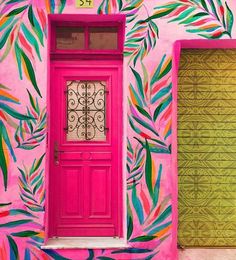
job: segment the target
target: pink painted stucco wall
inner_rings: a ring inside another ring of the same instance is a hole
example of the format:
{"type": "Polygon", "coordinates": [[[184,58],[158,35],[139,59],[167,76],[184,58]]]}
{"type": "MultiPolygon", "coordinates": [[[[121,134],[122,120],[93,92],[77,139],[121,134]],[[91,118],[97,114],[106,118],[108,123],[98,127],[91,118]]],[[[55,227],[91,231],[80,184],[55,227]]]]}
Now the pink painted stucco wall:
{"type": "Polygon", "coordinates": [[[147,259],[172,260],[177,259],[176,238],[176,215],[172,210],[176,205],[174,188],[176,184],[172,169],[171,145],[173,141],[171,133],[172,92],[172,69],[171,62],[174,41],[184,39],[225,39],[236,38],[234,19],[236,12],[236,3],[232,0],[225,1],[217,0],[187,0],[161,1],[139,0],[130,1],[120,0],[95,0],[93,9],[77,9],[73,0],[44,1],[28,0],[24,1],[0,1],[0,17],[0,57],[1,61],[0,78],[0,210],[0,259],[147,259]],[[45,174],[50,174],[46,169],[45,161],[46,143],[46,130],[47,70],[47,14],[60,12],[70,14],[91,13],[95,14],[122,13],[127,15],[124,67],[124,88],[126,108],[125,131],[127,138],[126,162],[127,194],[127,204],[128,248],[117,250],[40,250],[45,236],[44,231],[45,174]]]}

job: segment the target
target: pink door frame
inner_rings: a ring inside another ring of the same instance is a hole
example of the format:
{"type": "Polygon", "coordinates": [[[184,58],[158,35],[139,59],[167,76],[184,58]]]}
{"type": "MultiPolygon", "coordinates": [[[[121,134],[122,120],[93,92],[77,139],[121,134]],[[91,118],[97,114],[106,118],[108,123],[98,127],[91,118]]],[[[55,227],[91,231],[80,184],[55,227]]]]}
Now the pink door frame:
{"type": "Polygon", "coordinates": [[[178,86],[178,72],[181,49],[223,49],[236,48],[236,39],[208,40],[201,40],[195,39],[197,40],[179,40],[174,43],[173,47],[172,74],[172,81],[173,85],[172,92],[173,97],[172,106],[172,164],[171,166],[173,179],[172,194],[172,218],[173,228],[172,249],[173,255],[177,256],[178,260],[177,243],[178,221],[178,173],[177,150],[177,108],[178,86]]]}
{"type": "MultiPolygon", "coordinates": [[[[122,80],[123,76],[122,74],[123,60],[124,37],[125,33],[125,15],[115,14],[117,15],[85,15],[81,14],[77,15],[73,14],[67,14],[53,15],[49,14],[48,17],[48,42],[47,49],[48,47],[47,58],[48,58],[47,65],[47,117],[48,129],[46,151],[46,167],[45,171],[46,175],[45,182],[46,195],[45,204],[45,214],[44,218],[45,224],[45,239],[44,243],[46,243],[48,239],[49,229],[49,182],[50,164],[53,159],[53,155],[52,150],[53,149],[50,135],[49,135],[51,127],[51,109],[50,104],[51,94],[50,90],[51,80],[50,76],[51,72],[50,68],[52,60],[59,60],[63,59],[70,60],[105,60],[113,60],[114,64],[119,63],[119,72],[122,80]],[[59,51],[55,49],[55,32],[54,25],[63,22],[71,22],[74,24],[82,22],[89,22],[94,25],[98,21],[101,23],[107,24],[112,22],[112,24],[119,24],[118,37],[118,47],[117,51],[111,50],[100,50],[90,51],[86,50],[82,51],[74,51],[73,55],[71,55],[70,51],[59,51]]],[[[121,190],[121,193],[118,199],[119,201],[119,206],[122,210],[121,217],[119,223],[120,234],[122,234],[122,237],[126,237],[125,231],[123,230],[126,224],[125,217],[125,211],[126,207],[125,203],[123,199],[125,192],[121,190]]],[[[122,190],[123,188],[122,160],[120,160],[121,168],[121,180],[120,184],[119,184],[122,190]]],[[[119,151],[120,155],[120,159],[122,158],[123,146],[122,144],[119,151]]],[[[124,133],[122,134],[123,129],[121,127],[120,136],[120,140],[124,141],[122,137],[124,133]]],[[[122,97],[122,89],[121,91],[121,99],[122,97]]],[[[122,118],[123,121],[123,115],[122,118]]]]}

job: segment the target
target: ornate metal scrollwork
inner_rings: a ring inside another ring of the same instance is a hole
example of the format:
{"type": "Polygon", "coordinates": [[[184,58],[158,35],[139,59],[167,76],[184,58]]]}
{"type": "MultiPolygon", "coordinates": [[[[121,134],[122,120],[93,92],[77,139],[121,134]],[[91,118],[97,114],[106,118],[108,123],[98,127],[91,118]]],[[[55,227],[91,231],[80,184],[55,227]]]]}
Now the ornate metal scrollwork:
{"type": "Polygon", "coordinates": [[[67,119],[68,127],[67,140],[77,140],[84,141],[86,140],[101,141],[106,139],[106,115],[105,111],[106,105],[106,87],[105,82],[93,81],[67,81],[67,119]]]}

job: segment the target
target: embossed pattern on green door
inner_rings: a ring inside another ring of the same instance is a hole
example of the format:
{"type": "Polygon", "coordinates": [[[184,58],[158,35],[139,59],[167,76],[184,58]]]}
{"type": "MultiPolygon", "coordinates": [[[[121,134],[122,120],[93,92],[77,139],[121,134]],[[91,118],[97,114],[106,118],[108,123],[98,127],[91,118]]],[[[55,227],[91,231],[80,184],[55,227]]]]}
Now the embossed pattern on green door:
{"type": "Polygon", "coordinates": [[[215,49],[185,49],[181,54],[178,78],[178,171],[179,188],[178,207],[179,214],[178,237],[178,243],[183,246],[196,247],[236,247],[236,50],[230,49],[225,50],[215,49]]]}

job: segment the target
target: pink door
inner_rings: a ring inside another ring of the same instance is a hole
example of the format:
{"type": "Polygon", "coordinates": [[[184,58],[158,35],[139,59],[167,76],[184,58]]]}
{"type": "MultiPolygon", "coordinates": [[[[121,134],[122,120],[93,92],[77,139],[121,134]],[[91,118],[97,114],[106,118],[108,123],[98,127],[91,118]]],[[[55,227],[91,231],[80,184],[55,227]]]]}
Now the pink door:
{"type": "Polygon", "coordinates": [[[49,184],[49,237],[58,236],[122,236],[121,220],[122,216],[122,142],[122,61],[83,61],[69,62],[53,61],[51,65],[50,108],[50,161],[49,184]]]}

